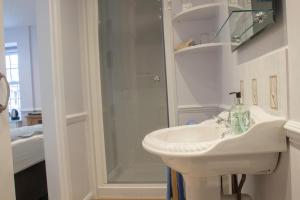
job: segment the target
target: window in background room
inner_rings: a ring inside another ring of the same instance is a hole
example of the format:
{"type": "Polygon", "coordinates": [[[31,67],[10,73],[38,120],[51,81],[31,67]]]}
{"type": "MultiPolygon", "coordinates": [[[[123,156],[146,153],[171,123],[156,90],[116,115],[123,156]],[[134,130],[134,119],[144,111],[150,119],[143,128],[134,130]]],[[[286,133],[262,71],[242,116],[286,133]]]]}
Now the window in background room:
{"type": "Polygon", "coordinates": [[[10,87],[10,93],[9,108],[9,112],[13,109],[17,109],[19,112],[21,108],[20,89],[19,76],[19,68],[17,43],[7,43],[5,44],[5,48],[6,56],[5,54],[6,60],[6,71],[7,77],[10,87]]]}

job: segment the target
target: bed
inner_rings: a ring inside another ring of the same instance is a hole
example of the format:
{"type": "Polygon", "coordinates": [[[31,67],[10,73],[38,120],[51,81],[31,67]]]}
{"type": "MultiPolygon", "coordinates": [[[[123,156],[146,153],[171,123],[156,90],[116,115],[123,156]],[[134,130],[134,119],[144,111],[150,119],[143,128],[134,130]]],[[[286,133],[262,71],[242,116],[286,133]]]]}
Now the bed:
{"type": "Polygon", "coordinates": [[[36,125],[32,126],[26,126],[24,127],[11,129],[11,140],[13,160],[14,172],[15,176],[16,198],[18,200],[42,200],[47,199],[47,188],[46,173],[44,151],[44,141],[43,130],[42,125],[36,125]]]}

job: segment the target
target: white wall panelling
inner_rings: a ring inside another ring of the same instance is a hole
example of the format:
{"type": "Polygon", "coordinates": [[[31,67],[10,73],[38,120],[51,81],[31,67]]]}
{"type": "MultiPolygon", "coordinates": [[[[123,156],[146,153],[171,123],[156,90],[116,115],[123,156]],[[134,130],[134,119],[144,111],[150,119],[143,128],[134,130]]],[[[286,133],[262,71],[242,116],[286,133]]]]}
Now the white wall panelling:
{"type": "Polygon", "coordinates": [[[300,177],[299,179],[300,168],[300,123],[296,121],[288,121],[285,126],[285,128],[287,131],[287,136],[289,137],[290,145],[290,159],[291,187],[291,200],[295,200],[299,199],[300,193],[298,188],[300,187],[300,177]]]}
{"type": "Polygon", "coordinates": [[[300,123],[295,121],[288,121],[285,126],[286,131],[287,129],[287,134],[289,138],[290,142],[290,153],[291,179],[291,188],[292,192],[291,197],[292,200],[296,200],[298,199],[300,195],[299,191],[300,183],[299,172],[300,174],[300,127],[300,123]]]}
{"type": "MultiPolygon", "coordinates": [[[[273,51],[254,59],[239,65],[233,66],[231,68],[234,72],[234,78],[230,81],[239,89],[241,79],[244,83],[244,103],[247,105],[253,105],[252,96],[252,79],[257,79],[258,99],[258,105],[268,112],[275,115],[288,117],[288,101],[287,97],[288,93],[288,68],[287,55],[288,53],[287,46],[273,51]],[[278,110],[275,110],[270,107],[270,82],[269,77],[277,74],[278,80],[278,91],[279,105],[278,110]]],[[[244,188],[244,192],[252,195],[254,199],[265,200],[273,199],[276,200],[290,200],[290,167],[289,162],[290,158],[289,153],[282,153],[278,167],[274,173],[274,174],[267,176],[264,175],[260,176],[248,176],[247,182],[244,188]]]]}
{"type": "Polygon", "coordinates": [[[262,107],[265,110],[273,114],[288,117],[287,94],[287,73],[288,69],[287,62],[287,48],[285,47],[278,50],[273,51],[267,54],[255,59],[240,65],[235,68],[239,75],[235,81],[240,85],[240,81],[244,81],[244,103],[248,105],[253,105],[252,94],[252,80],[255,79],[257,80],[257,87],[258,91],[257,96],[258,106],[262,107]],[[278,104],[278,109],[272,109],[270,105],[270,76],[275,76],[273,75],[277,76],[277,90],[278,104]]]}

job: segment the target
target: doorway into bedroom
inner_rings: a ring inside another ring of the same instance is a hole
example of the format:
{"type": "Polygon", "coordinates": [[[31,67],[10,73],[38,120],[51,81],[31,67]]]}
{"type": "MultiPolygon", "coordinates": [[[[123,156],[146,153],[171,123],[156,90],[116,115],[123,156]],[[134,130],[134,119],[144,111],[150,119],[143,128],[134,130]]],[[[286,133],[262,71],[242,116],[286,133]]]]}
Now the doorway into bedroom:
{"type": "Polygon", "coordinates": [[[10,130],[14,175],[16,196],[16,200],[43,200],[48,199],[44,149],[44,143],[42,117],[39,70],[41,66],[39,62],[38,35],[36,19],[36,0],[4,0],[4,29],[5,51],[5,61],[6,75],[10,88],[10,97],[8,105],[8,109],[10,130]]]}

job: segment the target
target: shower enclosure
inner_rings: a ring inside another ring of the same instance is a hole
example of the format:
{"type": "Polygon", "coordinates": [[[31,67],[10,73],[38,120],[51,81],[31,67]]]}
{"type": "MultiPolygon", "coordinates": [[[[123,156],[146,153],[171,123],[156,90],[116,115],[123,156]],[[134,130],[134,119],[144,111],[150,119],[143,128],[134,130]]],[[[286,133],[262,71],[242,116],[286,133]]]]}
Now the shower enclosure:
{"type": "Polygon", "coordinates": [[[166,72],[164,50],[162,8],[162,4],[161,0],[99,0],[100,27],[101,76],[102,98],[106,159],[106,163],[108,183],[160,183],[165,181],[165,168],[162,162],[157,158],[144,151],[141,144],[144,137],[148,133],[157,129],[168,127],[168,113],[166,72]]]}

